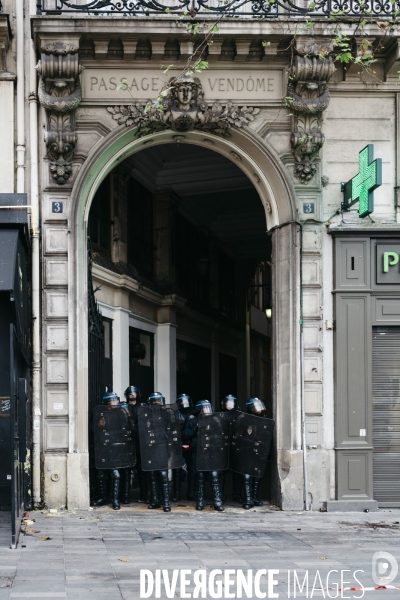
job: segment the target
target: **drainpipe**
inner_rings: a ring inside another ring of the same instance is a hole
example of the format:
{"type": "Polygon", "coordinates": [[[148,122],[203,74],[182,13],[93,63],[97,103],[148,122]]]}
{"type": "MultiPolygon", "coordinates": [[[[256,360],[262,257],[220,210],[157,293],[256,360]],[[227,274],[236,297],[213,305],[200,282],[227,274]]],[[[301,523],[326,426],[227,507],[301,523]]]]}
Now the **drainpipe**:
{"type": "Polygon", "coordinates": [[[20,0],[15,3],[16,9],[17,54],[17,143],[16,151],[17,157],[17,193],[24,193],[25,191],[25,102],[24,69],[24,2],[20,0]]]}
{"type": "MultiPolygon", "coordinates": [[[[29,100],[30,137],[30,186],[32,213],[32,233],[31,237],[32,251],[32,340],[33,351],[32,374],[32,408],[33,412],[32,457],[32,474],[33,502],[34,506],[41,502],[40,465],[41,405],[40,407],[41,368],[40,328],[41,324],[40,303],[40,266],[39,243],[39,196],[38,173],[38,106],[37,89],[36,54],[33,40],[30,41],[30,59],[29,80],[30,89],[29,100]]],[[[35,0],[30,1],[30,14],[35,15],[36,9],[35,0]]]]}

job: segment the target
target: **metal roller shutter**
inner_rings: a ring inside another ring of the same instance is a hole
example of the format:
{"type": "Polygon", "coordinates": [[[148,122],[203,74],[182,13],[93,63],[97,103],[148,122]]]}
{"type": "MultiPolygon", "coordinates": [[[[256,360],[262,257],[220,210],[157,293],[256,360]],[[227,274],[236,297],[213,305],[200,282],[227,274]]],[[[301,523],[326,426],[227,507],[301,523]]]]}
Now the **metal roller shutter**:
{"type": "Polygon", "coordinates": [[[374,498],[380,506],[400,507],[400,327],[374,327],[372,340],[372,374],[373,396],[373,478],[374,498]]]}

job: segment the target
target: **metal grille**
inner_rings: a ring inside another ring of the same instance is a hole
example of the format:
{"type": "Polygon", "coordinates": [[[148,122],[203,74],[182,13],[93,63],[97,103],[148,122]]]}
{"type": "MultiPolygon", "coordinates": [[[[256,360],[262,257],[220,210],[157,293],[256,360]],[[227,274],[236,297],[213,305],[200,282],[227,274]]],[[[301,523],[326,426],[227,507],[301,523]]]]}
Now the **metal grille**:
{"type": "Polygon", "coordinates": [[[372,355],[373,415],[373,444],[374,448],[373,459],[373,475],[374,498],[378,503],[393,506],[400,505],[400,327],[381,327],[373,329],[372,355]]]}
{"type": "Polygon", "coordinates": [[[202,16],[225,15],[237,18],[248,17],[259,19],[283,16],[287,17],[294,16],[358,16],[363,15],[385,17],[393,17],[398,14],[400,2],[396,0],[317,0],[308,7],[297,0],[151,0],[37,0],[37,14],[85,13],[90,16],[95,15],[124,15],[129,16],[159,14],[176,14],[194,17],[201,14],[202,16]]]}
{"type": "Polygon", "coordinates": [[[97,305],[93,289],[92,274],[92,264],[91,245],[88,237],[88,407],[89,413],[88,417],[89,427],[89,458],[90,484],[91,494],[95,495],[96,491],[96,478],[95,474],[94,449],[93,410],[96,405],[101,405],[102,396],[105,394],[105,385],[104,380],[106,372],[105,366],[104,345],[104,328],[101,314],[97,305]]]}

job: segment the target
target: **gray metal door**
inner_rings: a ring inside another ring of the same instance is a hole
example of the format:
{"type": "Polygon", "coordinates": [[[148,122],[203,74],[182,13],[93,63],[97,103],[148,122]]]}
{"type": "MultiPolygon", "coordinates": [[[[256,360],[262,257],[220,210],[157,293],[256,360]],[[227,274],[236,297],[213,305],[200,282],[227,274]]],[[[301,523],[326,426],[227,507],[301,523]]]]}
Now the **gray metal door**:
{"type": "Polygon", "coordinates": [[[373,478],[374,498],[381,507],[400,507],[400,327],[374,327],[372,341],[372,373],[373,395],[373,478]]]}

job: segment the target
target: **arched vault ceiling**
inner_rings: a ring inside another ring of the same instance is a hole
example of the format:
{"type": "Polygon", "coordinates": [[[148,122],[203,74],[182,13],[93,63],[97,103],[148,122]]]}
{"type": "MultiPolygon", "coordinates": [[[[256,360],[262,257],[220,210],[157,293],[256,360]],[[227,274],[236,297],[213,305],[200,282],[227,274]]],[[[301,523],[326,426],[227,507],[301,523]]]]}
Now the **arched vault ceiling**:
{"type": "Polygon", "coordinates": [[[153,192],[170,189],[179,197],[178,210],[196,226],[207,228],[212,236],[216,236],[231,255],[240,258],[267,259],[271,248],[266,233],[266,221],[263,206],[256,190],[245,174],[231,161],[216,152],[195,145],[175,143],[151,147],[137,153],[125,161],[126,166],[132,167],[132,175],[153,192]]]}

